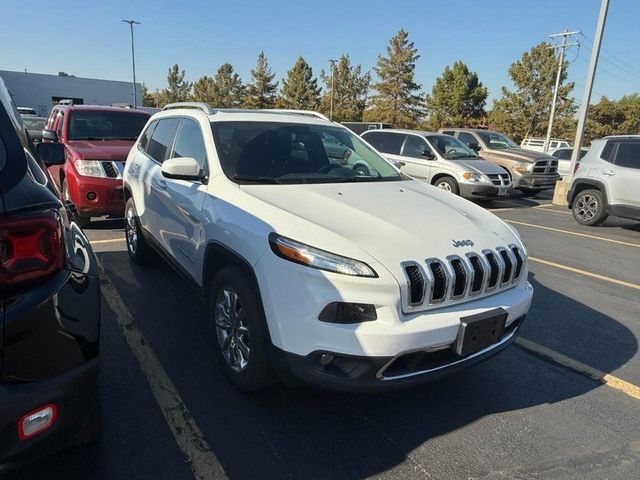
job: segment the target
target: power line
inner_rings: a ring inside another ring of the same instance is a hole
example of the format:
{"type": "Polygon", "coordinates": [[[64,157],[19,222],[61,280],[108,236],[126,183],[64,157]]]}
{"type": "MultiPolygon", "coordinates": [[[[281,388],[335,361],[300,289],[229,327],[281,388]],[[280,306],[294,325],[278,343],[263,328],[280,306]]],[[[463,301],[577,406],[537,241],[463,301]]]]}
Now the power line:
{"type": "MultiPolygon", "coordinates": [[[[622,81],[640,86],[640,81],[638,80],[631,80],[627,78],[622,77],[619,75],[615,73],[601,67],[597,70],[600,72],[603,72],[608,74],[613,77],[621,81],[622,81]]],[[[581,56],[578,57],[578,58],[588,64],[590,61],[581,56]]]]}
{"type": "MultiPolygon", "coordinates": [[[[626,68],[634,71],[636,75],[640,74],[640,69],[629,63],[623,60],[606,50],[602,49],[601,48],[601,52],[605,55],[609,57],[617,62],[622,65],[626,68]]],[[[623,67],[618,66],[613,61],[606,59],[604,60],[607,61],[618,68],[623,69],[623,67]]],[[[581,34],[585,39],[593,43],[593,40],[586,36],[587,35],[581,34]]]]}

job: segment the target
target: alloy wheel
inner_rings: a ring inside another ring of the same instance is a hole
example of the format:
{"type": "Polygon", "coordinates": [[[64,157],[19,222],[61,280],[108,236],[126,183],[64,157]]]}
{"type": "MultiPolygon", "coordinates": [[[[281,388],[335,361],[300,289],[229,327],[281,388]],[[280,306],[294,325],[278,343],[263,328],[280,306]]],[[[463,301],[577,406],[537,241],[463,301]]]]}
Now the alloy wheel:
{"type": "Polygon", "coordinates": [[[575,204],[575,212],[577,217],[582,221],[586,222],[590,221],[593,217],[597,215],[599,207],[598,199],[594,196],[589,194],[585,194],[578,198],[575,204]]]}
{"type": "Polygon", "coordinates": [[[451,186],[448,182],[439,182],[436,186],[439,188],[444,190],[450,192],[452,191],[451,186]]]}
{"type": "Polygon", "coordinates": [[[126,215],[126,231],[127,245],[132,254],[136,254],[137,244],[138,244],[137,231],[136,219],[132,208],[128,208],[126,215]]]}
{"type": "Polygon", "coordinates": [[[238,294],[230,287],[226,286],[221,288],[217,295],[214,321],[218,340],[222,353],[223,357],[228,365],[236,372],[241,372],[247,367],[250,356],[250,352],[249,331],[246,311],[238,294]]]}

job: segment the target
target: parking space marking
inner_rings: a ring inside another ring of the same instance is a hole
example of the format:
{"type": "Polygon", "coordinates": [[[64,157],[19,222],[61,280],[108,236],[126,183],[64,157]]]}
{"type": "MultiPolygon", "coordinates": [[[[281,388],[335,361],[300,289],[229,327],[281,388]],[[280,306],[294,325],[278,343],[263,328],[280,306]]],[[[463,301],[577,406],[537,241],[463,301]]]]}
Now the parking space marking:
{"type": "Polygon", "coordinates": [[[624,393],[636,399],[640,400],[640,387],[617,377],[599,370],[574,359],[522,337],[516,338],[516,344],[525,349],[552,362],[557,363],[600,382],[609,387],[624,393]]]}
{"type": "Polygon", "coordinates": [[[120,238],[113,239],[95,240],[90,240],[91,245],[100,244],[112,243],[119,242],[123,242],[127,240],[124,237],[120,238]]]}
{"type": "Polygon", "coordinates": [[[202,433],[153,350],[143,335],[121,297],[111,282],[103,266],[100,263],[100,273],[102,292],[117,321],[118,325],[138,363],[147,381],[179,448],[185,456],[195,478],[199,480],[216,480],[228,478],[215,454],[211,450],[202,433]]]}
{"type": "Polygon", "coordinates": [[[567,234],[579,236],[587,238],[609,242],[633,247],[640,248],[640,244],[616,240],[598,236],[583,233],[560,229],[552,227],[545,226],[532,224],[513,220],[505,219],[504,222],[531,227],[551,231],[567,234]]]}
{"type": "Polygon", "coordinates": [[[586,276],[594,278],[618,285],[624,286],[630,288],[640,290],[640,285],[633,283],[598,274],[579,269],[550,261],[529,256],[528,259],[533,262],[550,266],[586,276]]]}

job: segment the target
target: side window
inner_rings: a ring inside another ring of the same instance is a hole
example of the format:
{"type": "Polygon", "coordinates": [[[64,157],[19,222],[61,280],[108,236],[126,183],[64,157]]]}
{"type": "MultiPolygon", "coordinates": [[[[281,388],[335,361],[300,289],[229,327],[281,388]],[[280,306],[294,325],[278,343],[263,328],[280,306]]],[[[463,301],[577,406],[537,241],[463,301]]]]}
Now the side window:
{"type": "Polygon", "coordinates": [[[453,131],[443,131],[442,133],[447,135],[454,136],[455,134],[455,132],[453,131]]]}
{"type": "Polygon", "coordinates": [[[402,144],[406,135],[402,134],[387,132],[373,132],[364,136],[365,139],[379,151],[383,153],[399,155],[402,144]]]}
{"type": "Polygon", "coordinates": [[[557,158],[565,160],[569,160],[571,159],[572,151],[573,150],[567,149],[562,149],[557,152],[557,158]]]}
{"type": "Polygon", "coordinates": [[[611,156],[615,142],[613,141],[608,141],[605,145],[600,155],[600,158],[606,161],[612,162],[611,156]]]}
{"type": "Polygon", "coordinates": [[[196,121],[188,118],[182,118],[170,158],[185,157],[190,157],[196,159],[200,166],[201,170],[206,171],[207,169],[206,150],[200,126],[196,121]]]}
{"type": "Polygon", "coordinates": [[[152,134],[147,146],[147,153],[155,160],[161,163],[166,159],[169,147],[174,137],[179,120],[178,118],[169,118],[159,120],[157,125],[152,134]]]}
{"type": "Polygon", "coordinates": [[[640,142],[619,142],[615,153],[614,164],[618,166],[627,168],[640,169],[640,142]]]}
{"type": "Polygon", "coordinates": [[[425,150],[430,150],[427,145],[425,140],[415,135],[408,135],[407,139],[405,143],[402,151],[402,155],[415,158],[420,158],[424,159],[424,155],[425,150]]]}
{"type": "Polygon", "coordinates": [[[151,136],[158,122],[156,121],[152,121],[143,133],[140,139],[139,146],[143,151],[147,152],[147,150],[151,136]]]}
{"type": "Polygon", "coordinates": [[[471,134],[467,132],[459,132],[457,138],[463,143],[467,146],[469,146],[473,144],[479,144],[479,143],[475,137],[471,134]]]}

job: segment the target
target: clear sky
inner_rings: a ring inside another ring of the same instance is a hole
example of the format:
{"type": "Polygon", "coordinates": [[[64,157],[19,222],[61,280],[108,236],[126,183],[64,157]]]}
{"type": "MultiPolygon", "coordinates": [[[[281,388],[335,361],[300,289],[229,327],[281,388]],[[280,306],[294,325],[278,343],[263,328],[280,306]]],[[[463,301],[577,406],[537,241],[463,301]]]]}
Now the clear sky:
{"type": "MultiPolygon", "coordinates": [[[[416,67],[417,80],[428,92],[445,66],[462,59],[489,89],[490,99],[500,96],[500,87],[511,85],[506,69],[524,52],[553,33],[567,30],[580,30],[585,34],[579,53],[575,47],[568,51],[569,77],[578,83],[572,95],[581,99],[600,4],[600,0],[329,0],[309,2],[304,0],[184,0],[179,2],[131,0],[0,0],[3,21],[0,30],[0,69],[48,73],[63,71],[77,76],[130,81],[131,69],[129,27],[120,20],[132,18],[142,22],[135,30],[137,78],[153,89],[165,87],[167,68],[177,62],[191,82],[204,74],[213,75],[221,63],[230,62],[246,81],[260,51],[264,50],[278,79],[282,78],[299,55],[305,56],[317,75],[322,67],[328,70],[328,59],[346,53],[366,70],[374,67],[378,54],[385,53],[389,38],[401,28],[407,30],[422,56],[416,67]]],[[[640,91],[640,0],[611,0],[599,72],[596,79],[592,103],[604,95],[613,98],[640,91]]]]}

